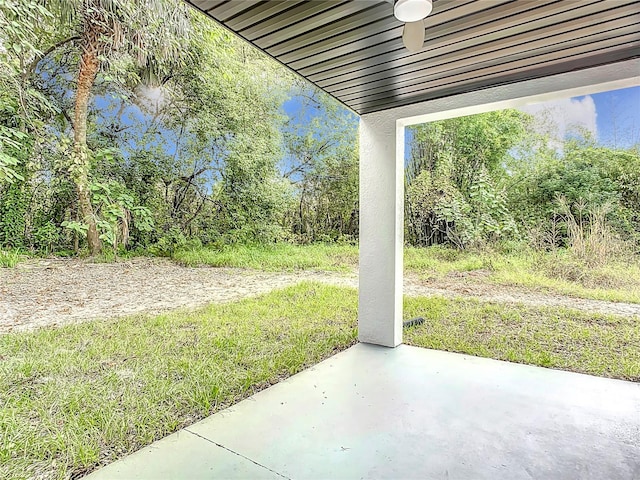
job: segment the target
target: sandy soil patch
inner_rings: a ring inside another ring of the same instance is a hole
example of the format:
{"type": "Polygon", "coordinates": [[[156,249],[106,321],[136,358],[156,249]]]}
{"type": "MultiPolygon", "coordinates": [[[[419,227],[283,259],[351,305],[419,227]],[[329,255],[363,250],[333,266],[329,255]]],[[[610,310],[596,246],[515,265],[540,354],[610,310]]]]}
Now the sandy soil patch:
{"type": "MultiPolygon", "coordinates": [[[[0,333],[28,330],[44,326],[56,326],[103,318],[109,318],[142,313],[157,313],[180,308],[195,308],[211,303],[226,302],[260,294],[306,280],[319,281],[335,285],[357,287],[357,271],[349,274],[307,271],[287,273],[225,268],[191,268],[180,266],[166,259],[139,258],[122,262],[98,264],[76,259],[50,259],[29,261],[11,269],[0,269],[0,333]]],[[[472,297],[485,301],[508,303],[520,303],[537,306],[558,306],[586,311],[628,316],[640,315],[640,305],[587,300],[557,295],[538,294],[520,289],[491,285],[474,276],[464,276],[448,279],[436,286],[422,280],[417,275],[406,275],[404,289],[405,295],[418,296],[472,297]]]]}
{"type": "Polygon", "coordinates": [[[333,284],[354,285],[358,282],[355,275],[344,276],[314,272],[276,273],[224,268],[190,268],[180,266],[166,259],[146,258],[137,258],[132,260],[114,263],[93,263],[76,259],[50,259],[26,262],[13,269],[0,269],[0,332],[27,330],[43,326],[53,326],[74,323],[94,319],[124,316],[140,313],[156,313],[181,308],[195,308],[211,303],[226,302],[260,294],[305,280],[327,281],[330,277],[333,284]]]}

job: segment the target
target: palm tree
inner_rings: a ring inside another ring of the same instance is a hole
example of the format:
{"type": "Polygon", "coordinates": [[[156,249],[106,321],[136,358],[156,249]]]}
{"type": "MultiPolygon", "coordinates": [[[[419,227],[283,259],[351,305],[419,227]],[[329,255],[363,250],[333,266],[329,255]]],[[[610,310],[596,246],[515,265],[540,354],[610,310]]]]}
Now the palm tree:
{"type": "Polygon", "coordinates": [[[92,205],[89,184],[89,150],[87,146],[87,129],[88,107],[91,95],[98,73],[109,68],[110,61],[122,55],[130,56],[143,73],[141,80],[157,80],[164,67],[179,58],[190,30],[189,14],[184,3],[176,0],[48,0],[44,4],[57,18],[60,23],[69,27],[71,34],[69,38],[78,48],[80,57],[77,77],[73,121],[73,146],[70,165],[70,172],[76,187],[79,209],[84,224],[88,227],[87,238],[90,254],[95,255],[101,251],[102,246],[92,205]]]}

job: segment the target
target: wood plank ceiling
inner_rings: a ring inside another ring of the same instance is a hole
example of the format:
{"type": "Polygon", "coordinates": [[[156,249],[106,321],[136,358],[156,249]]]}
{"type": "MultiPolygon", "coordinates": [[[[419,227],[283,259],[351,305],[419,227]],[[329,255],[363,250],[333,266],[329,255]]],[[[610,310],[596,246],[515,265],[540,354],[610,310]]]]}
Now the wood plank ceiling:
{"type": "Polygon", "coordinates": [[[425,20],[426,40],[422,51],[411,54],[401,44],[402,23],[394,18],[392,2],[374,0],[313,0],[309,1],[291,0],[262,1],[250,0],[185,0],[195,7],[329,93],[359,114],[363,114],[470,91],[627,60],[640,57],[640,0],[435,0],[432,14],[425,20]]]}

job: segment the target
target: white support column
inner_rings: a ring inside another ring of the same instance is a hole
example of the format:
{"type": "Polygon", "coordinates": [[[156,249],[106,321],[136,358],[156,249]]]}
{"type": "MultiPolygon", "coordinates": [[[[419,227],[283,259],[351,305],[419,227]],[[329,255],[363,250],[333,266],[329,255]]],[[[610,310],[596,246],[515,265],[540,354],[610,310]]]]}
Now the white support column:
{"type": "Polygon", "coordinates": [[[359,298],[359,341],[393,347],[402,343],[402,314],[404,178],[404,128],[397,128],[395,118],[383,112],[361,116],[360,124],[360,237],[359,298]]]}

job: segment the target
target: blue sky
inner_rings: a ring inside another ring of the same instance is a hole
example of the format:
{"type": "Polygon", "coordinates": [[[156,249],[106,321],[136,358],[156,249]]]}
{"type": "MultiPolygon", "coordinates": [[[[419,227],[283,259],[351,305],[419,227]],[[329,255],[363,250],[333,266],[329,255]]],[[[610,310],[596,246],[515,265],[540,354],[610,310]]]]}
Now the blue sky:
{"type": "Polygon", "coordinates": [[[605,92],[591,95],[595,104],[597,119],[597,137],[600,143],[609,144],[617,143],[621,146],[628,146],[640,142],[640,86],[605,92]]]}

